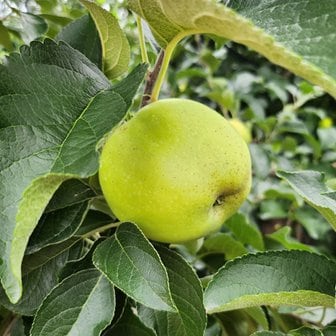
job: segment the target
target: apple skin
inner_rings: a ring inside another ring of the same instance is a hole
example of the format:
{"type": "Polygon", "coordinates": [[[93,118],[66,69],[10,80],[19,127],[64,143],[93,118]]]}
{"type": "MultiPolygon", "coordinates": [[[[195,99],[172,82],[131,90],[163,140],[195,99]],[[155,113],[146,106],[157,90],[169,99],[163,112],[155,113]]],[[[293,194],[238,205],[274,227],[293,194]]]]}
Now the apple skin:
{"type": "Polygon", "coordinates": [[[205,105],[187,99],[164,99],[150,104],[141,109],[131,120],[118,126],[112,131],[103,148],[100,160],[99,178],[103,193],[114,214],[122,221],[130,221],[136,223],[148,238],[162,242],[177,243],[199,238],[219,229],[226,219],[235,213],[249,193],[251,184],[251,165],[250,154],[246,143],[228,122],[219,114],[205,105]]]}
{"type": "Polygon", "coordinates": [[[252,139],[251,132],[249,128],[239,119],[237,118],[232,118],[234,119],[229,119],[230,124],[234,127],[241,136],[248,144],[251,143],[252,139]]]}

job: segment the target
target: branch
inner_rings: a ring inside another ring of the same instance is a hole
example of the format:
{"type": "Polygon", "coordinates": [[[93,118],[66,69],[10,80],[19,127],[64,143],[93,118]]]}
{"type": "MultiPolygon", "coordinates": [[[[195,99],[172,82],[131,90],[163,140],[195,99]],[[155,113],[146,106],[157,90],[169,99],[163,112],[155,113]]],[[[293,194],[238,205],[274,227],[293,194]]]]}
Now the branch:
{"type": "Polygon", "coordinates": [[[158,76],[161,68],[164,56],[164,51],[163,48],[160,52],[153,70],[148,73],[147,77],[143,96],[141,104],[141,108],[149,104],[151,100],[152,94],[153,89],[158,76]]]}

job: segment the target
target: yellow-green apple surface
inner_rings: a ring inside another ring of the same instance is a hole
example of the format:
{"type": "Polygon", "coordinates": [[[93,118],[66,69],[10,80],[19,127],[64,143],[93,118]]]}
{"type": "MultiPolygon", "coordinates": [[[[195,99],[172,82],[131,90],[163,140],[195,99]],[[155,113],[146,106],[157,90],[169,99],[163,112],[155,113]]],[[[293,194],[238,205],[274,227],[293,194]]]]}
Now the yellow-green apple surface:
{"type": "Polygon", "coordinates": [[[250,143],[252,140],[251,132],[250,130],[240,119],[236,118],[231,118],[233,119],[229,119],[230,124],[234,127],[244,140],[248,143],[250,143]]]}
{"type": "Polygon", "coordinates": [[[150,104],[143,108],[130,120],[116,127],[109,136],[103,148],[100,160],[99,178],[104,195],[114,214],[122,221],[130,221],[136,223],[150,239],[164,242],[177,243],[201,237],[219,229],[226,219],[236,212],[249,193],[251,182],[251,165],[249,151],[245,142],[233,127],[219,114],[205,105],[187,99],[165,99],[150,104]]]}

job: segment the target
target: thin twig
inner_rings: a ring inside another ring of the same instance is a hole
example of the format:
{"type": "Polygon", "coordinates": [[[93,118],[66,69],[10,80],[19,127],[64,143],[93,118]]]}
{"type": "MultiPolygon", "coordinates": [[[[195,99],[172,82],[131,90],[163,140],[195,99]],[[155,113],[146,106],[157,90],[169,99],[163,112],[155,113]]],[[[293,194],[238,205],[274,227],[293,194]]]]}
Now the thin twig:
{"type": "Polygon", "coordinates": [[[141,104],[141,107],[148,105],[151,99],[153,88],[160,71],[162,64],[164,56],[164,51],[163,48],[160,52],[153,70],[148,73],[147,77],[143,96],[141,104]]]}
{"type": "Polygon", "coordinates": [[[11,330],[17,318],[18,317],[14,315],[10,315],[7,319],[7,321],[5,323],[5,330],[3,332],[3,336],[10,336],[11,334],[11,330]]]}

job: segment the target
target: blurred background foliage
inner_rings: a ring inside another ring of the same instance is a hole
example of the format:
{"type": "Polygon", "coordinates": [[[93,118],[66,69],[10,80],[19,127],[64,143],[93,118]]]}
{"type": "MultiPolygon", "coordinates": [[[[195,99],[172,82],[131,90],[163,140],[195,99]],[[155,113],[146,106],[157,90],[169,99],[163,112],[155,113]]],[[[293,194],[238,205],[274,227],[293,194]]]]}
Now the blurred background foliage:
{"type": "MultiPolygon", "coordinates": [[[[247,252],[286,249],[300,249],[325,254],[336,260],[336,235],[324,218],[310,206],[285,182],[276,176],[277,170],[316,170],[324,173],[327,185],[332,190],[336,190],[336,101],[319,88],[306,82],[244,47],[215,36],[196,35],[182,40],[175,52],[161,97],[180,97],[193,99],[209,105],[227,118],[239,118],[251,135],[250,149],[253,163],[253,187],[248,199],[238,213],[226,222],[221,231],[206,238],[183,245],[172,246],[194,266],[203,282],[226,262],[247,252]]],[[[87,13],[77,0],[2,0],[0,4],[0,58],[4,58],[9,52],[18,51],[20,45],[28,43],[35,39],[54,38],[67,24],[87,13]]],[[[261,321],[247,310],[224,313],[209,319],[209,327],[206,335],[248,335],[257,329],[261,321]]],[[[318,309],[308,311],[298,307],[282,307],[278,310],[269,309],[267,315],[275,330],[285,331],[302,325],[302,318],[306,323],[320,326],[329,315],[318,309]]],[[[95,1],[117,16],[130,42],[132,59],[131,68],[142,61],[135,17],[127,10],[123,1],[95,1]]],[[[152,67],[159,51],[148,29],[144,26],[147,39],[148,54],[152,67]]],[[[140,96],[133,106],[135,112],[139,106],[140,96]]]]}

